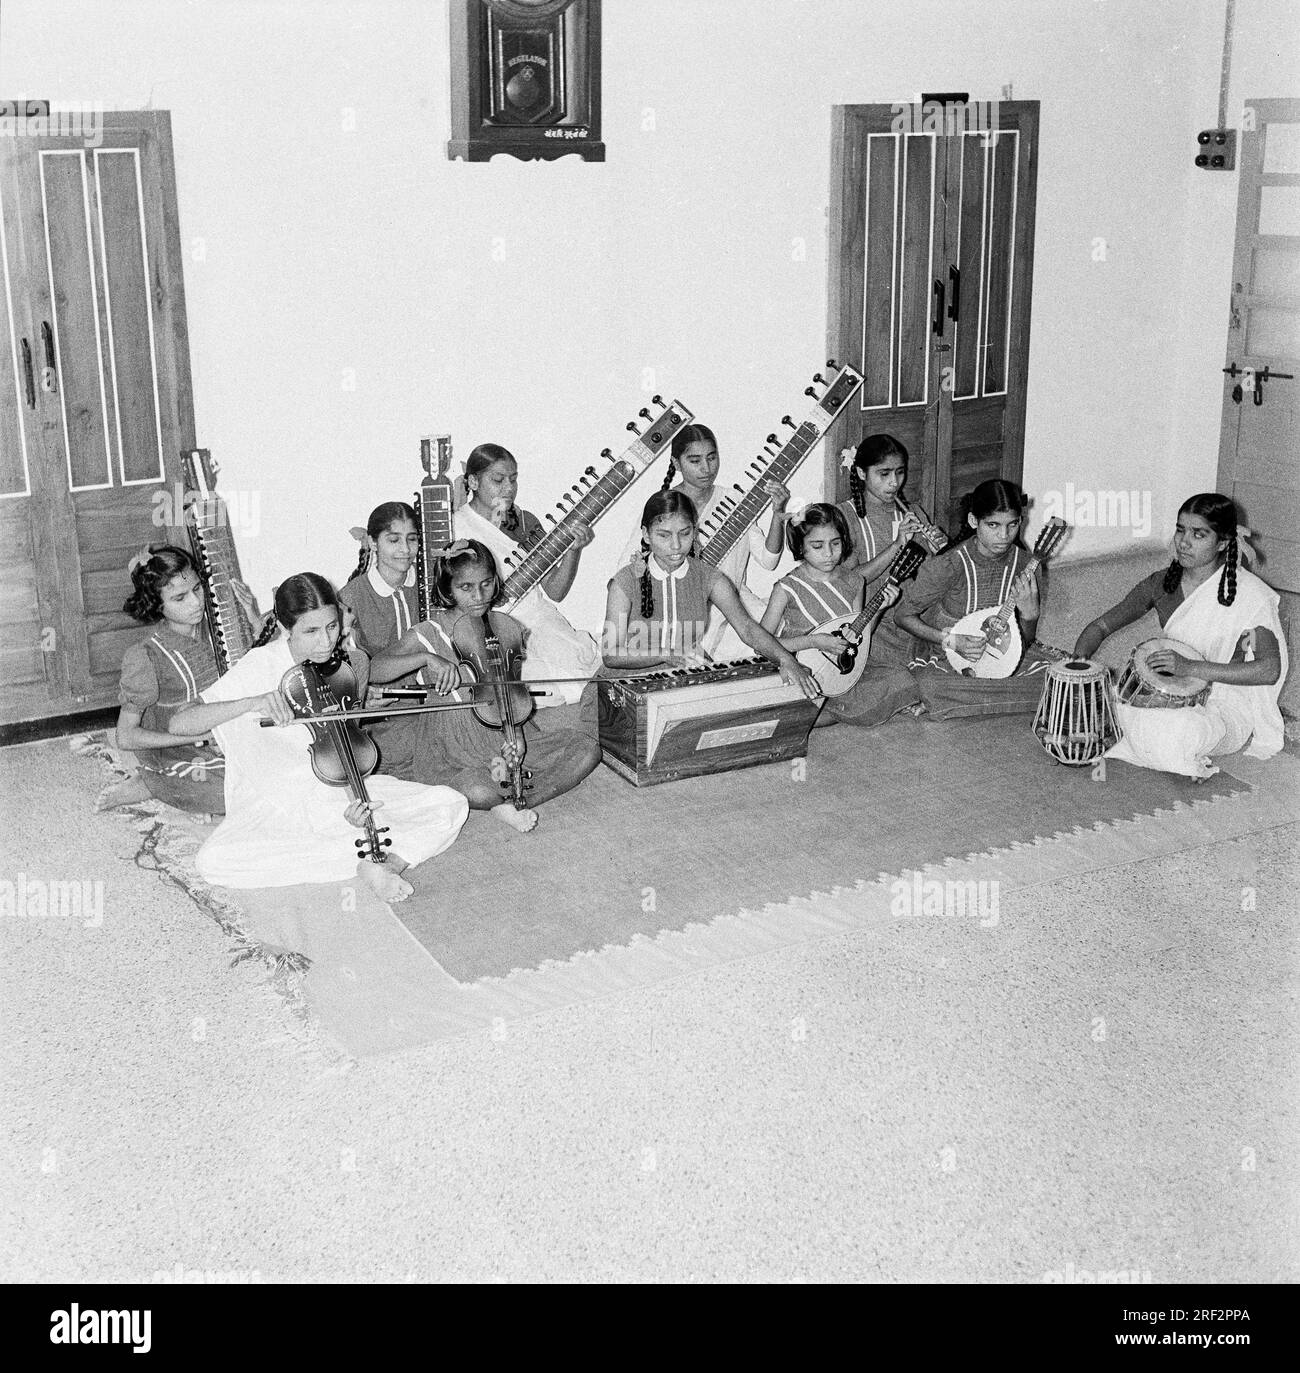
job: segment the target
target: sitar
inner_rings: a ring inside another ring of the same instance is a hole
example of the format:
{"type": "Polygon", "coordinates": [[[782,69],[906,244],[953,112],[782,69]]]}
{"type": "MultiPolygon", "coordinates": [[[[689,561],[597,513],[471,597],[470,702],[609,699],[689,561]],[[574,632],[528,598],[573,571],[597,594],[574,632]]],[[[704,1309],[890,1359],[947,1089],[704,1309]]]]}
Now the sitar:
{"type": "MultiPolygon", "coordinates": [[[[836,418],[863,385],[863,376],[848,365],[840,367],[829,382],[818,372],[803,393],[814,401],[806,417],[797,424],[788,413],[780,422],[794,431],[782,442],[777,433],[768,433],[764,449],[746,470],[746,485],[736,483],[734,496],[724,496],[700,528],[700,560],[716,568],[772,500],[763,485],[771,479],[785,484],[829,429],[836,418]],[[819,397],[816,389],[819,385],[825,388],[819,397]]],[[[836,369],[838,364],[830,358],[827,369],[836,369]]]]}
{"type": "Polygon", "coordinates": [[[508,610],[541,582],[573,546],[579,526],[593,527],[671,443],[676,433],[695,416],[677,400],[667,404],[656,394],[651,401],[658,413],[642,407],[638,417],[646,421],[645,431],[638,431],[636,421],[630,421],[626,428],[638,436],[617,459],[607,446],[600,455],[612,464],[602,475],[591,465],[557,505],[560,516],[546,515],[552,526],[529,546],[507,556],[502,572],[505,579],[502,606],[508,610]]]}
{"type": "Polygon", "coordinates": [[[215,490],[219,466],[207,449],[194,449],[181,452],[189,497],[186,503],[186,522],[192,551],[206,588],[205,612],[219,673],[223,675],[251,648],[257,628],[249,624],[234,594],[232,583],[241,579],[238,558],[225,504],[215,490]]]}
{"type": "Polygon", "coordinates": [[[414,498],[419,539],[417,550],[417,589],[418,613],[421,621],[428,620],[432,604],[430,580],[434,574],[436,560],[454,540],[454,485],[449,475],[452,447],[449,434],[421,438],[420,455],[425,475],[414,498]]]}

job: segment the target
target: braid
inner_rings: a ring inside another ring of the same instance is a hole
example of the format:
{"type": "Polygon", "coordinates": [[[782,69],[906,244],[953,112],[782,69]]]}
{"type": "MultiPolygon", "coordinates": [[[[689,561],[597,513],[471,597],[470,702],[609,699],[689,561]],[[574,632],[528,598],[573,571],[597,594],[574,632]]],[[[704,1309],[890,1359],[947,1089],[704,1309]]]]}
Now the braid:
{"type": "Polygon", "coordinates": [[[1224,606],[1231,606],[1235,600],[1237,576],[1238,548],[1237,537],[1235,531],[1229,536],[1224,565],[1218,589],[1218,602],[1224,606]]]}
{"type": "Polygon", "coordinates": [[[641,618],[647,622],[652,620],[654,611],[652,579],[649,568],[649,553],[646,548],[643,539],[642,552],[645,563],[640,579],[641,618]]]}
{"type": "Polygon", "coordinates": [[[277,618],[274,612],[267,613],[266,619],[260,631],[249,648],[256,648],[266,645],[274,639],[278,631],[279,626],[277,618]]]}
{"type": "Polygon", "coordinates": [[[856,512],[859,517],[865,516],[865,477],[855,461],[849,466],[849,487],[853,505],[856,512]]]}
{"type": "Polygon", "coordinates": [[[1182,573],[1181,565],[1175,557],[1165,572],[1162,587],[1163,591],[1167,594],[1172,594],[1178,587],[1181,581],[1182,573]]]}
{"type": "Polygon", "coordinates": [[[662,492],[669,490],[676,475],[676,466],[674,458],[670,457],[664,479],[661,488],[662,492]]]}
{"type": "Polygon", "coordinates": [[[357,565],[347,579],[348,584],[362,575],[367,571],[369,564],[369,549],[363,541],[357,565]]]}

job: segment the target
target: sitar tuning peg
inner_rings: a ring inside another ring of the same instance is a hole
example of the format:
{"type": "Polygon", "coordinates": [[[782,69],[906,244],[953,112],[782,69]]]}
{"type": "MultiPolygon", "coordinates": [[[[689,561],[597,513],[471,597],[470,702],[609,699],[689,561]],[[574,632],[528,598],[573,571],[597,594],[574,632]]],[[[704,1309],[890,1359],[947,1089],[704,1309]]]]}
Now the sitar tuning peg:
{"type": "Polygon", "coordinates": [[[597,478],[598,474],[596,469],[592,466],[588,466],[585,470],[586,475],[591,478],[597,478]]]}
{"type": "Polygon", "coordinates": [[[629,421],[626,426],[626,429],[631,432],[639,435],[639,431],[633,421],[629,421]]]}
{"type": "Polygon", "coordinates": [[[827,367],[832,370],[836,370],[839,365],[834,358],[829,358],[827,361],[827,367]]]}
{"type": "Polygon", "coordinates": [[[813,383],[816,384],[825,385],[826,383],[825,379],[820,372],[814,374],[813,383]]]}
{"type": "Polygon", "coordinates": [[[643,407],[638,413],[640,417],[644,418],[648,421],[653,417],[649,409],[643,407]]]}
{"type": "Polygon", "coordinates": [[[652,404],[662,407],[664,403],[662,396],[656,393],[652,398],[652,404]]]}
{"type": "Polygon", "coordinates": [[[777,445],[779,441],[777,433],[770,433],[766,436],[765,443],[773,445],[777,445]]]}
{"type": "Polygon", "coordinates": [[[600,455],[601,456],[606,459],[611,461],[615,460],[611,448],[607,447],[601,450],[600,455]]]}
{"type": "Polygon", "coordinates": [[[782,423],[794,429],[798,429],[791,417],[787,414],[782,417],[782,423]]]}

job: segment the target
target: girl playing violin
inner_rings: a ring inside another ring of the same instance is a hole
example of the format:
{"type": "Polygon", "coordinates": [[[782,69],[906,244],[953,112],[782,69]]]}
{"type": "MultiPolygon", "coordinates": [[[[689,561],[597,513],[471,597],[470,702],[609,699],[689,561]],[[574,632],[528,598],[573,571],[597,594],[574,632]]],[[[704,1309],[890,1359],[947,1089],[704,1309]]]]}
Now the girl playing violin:
{"type": "MultiPolygon", "coordinates": [[[[106,790],[96,809],[105,810],[152,798],[198,814],[224,813],[224,758],[205,730],[181,738],[169,730],[170,719],[217,679],[218,667],[206,626],[204,588],[192,557],[184,550],[167,544],[152,544],[141,549],[128,566],[134,590],[123,605],[124,612],[142,624],[156,626],[149,637],[129,646],[122,660],[117,740],[120,747],[136,754],[139,774],[106,790]]],[[[231,587],[251,626],[261,623],[257,605],[246,585],[236,580],[231,587]]]]}
{"type": "MultiPolygon", "coordinates": [[[[401,722],[415,731],[413,775],[417,780],[441,782],[465,794],[472,809],[486,810],[520,832],[530,832],[537,824],[536,806],[572,789],[595,769],[601,759],[597,742],[573,729],[551,727],[537,718],[522,719],[532,713],[532,699],[526,687],[511,693],[517,729],[508,728],[503,720],[490,726],[471,709],[414,716],[401,722]],[[532,774],[527,806],[521,808],[504,794],[512,789],[520,767],[532,774]]],[[[430,590],[436,609],[373,660],[372,677],[375,682],[393,681],[419,670],[432,689],[428,704],[485,702],[487,719],[500,720],[492,691],[467,691],[472,682],[490,682],[494,669],[485,659],[485,625],[502,645],[506,680],[519,681],[527,633],[516,619],[492,608],[501,595],[502,580],[490,549],[475,539],[459,539],[438,559],[430,590]]]]}
{"type": "MultiPolygon", "coordinates": [[[[416,559],[419,541],[416,513],[412,505],[392,500],[373,509],[364,528],[352,530],[362,544],[358,564],[338,594],[344,621],[344,641],[362,650],[371,660],[402,637],[418,620],[418,594],[416,582],[416,559]]],[[[380,771],[388,775],[415,781],[412,750],[415,732],[410,721],[396,716],[371,722],[367,729],[381,753],[380,771]]]]}
{"type": "MultiPolygon", "coordinates": [[[[836,656],[844,649],[844,640],[816,632],[817,626],[847,615],[856,616],[864,604],[864,584],[860,573],[852,567],[849,525],[840,507],[818,502],[808,506],[786,522],[786,540],[799,565],[776,582],[762,621],[762,628],[777,636],[782,646],[794,652],[812,648],[836,656]]],[[[899,711],[919,704],[920,695],[907,669],[868,662],[860,678],[849,691],[828,699],[819,723],[832,723],[837,720],[864,726],[878,725],[899,711]]],[[[863,632],[873,635],[886,608],[899,598],[898,587],[888,584],[884,603],[863,632]]]]}
{"type": "MultiPolygon", "coordinates": [[[[619,570],[609,583],[603,641],[603,661],[606,669],[629,671],[705,666],[711,660],[703,645],[711,609],[716,607],[746,645],[778,665],[783,682],[800,687],[811,700],[819,698],[815,681],[787,648],[750,616],[728,576],[689,554],[696,537],[696,510],[688,497],[676,490],[656,492],[645,505],[642,517],[642,553],[637,561],[619,570]]],[[[594,683],[584,696],[584,721],[594,723],[598,696],[594,683]]]]}
{"type": "MultiPolygon", "coordinates": [[[[529,649],[526,670],[529,680],[578,679],[566,683],[558,682],[542,701],[554,706],[578,700],[583,680],[592,676],[599,666],[599,654],[592,636],[574,628],[556,605],[566,597],[577,573],[582,549],[594,538],[587,526],[576,526],[578,536],[570,549],[543,580],[512,607],[511,613],[529,632],[529,649]]],[[[544,535],[544,526],[533,514],[514,505],[518,489],[518,465],[512,453],[497,444],[479,444],[465,462],[464,481],[468,501],[455,512],[456,533],[487,546],[500,568],[521,548],[529,548],[544,535]]]]}
{"type": "Polygon", "coordinates": [[[1054,658],[1034,642],[1046,588],[1046,569],[1040,565],[1032,577],[1022,575],[1029,556],[1020,536],[1027,500],[1018,484],[994,478],[978,485],[964,500],[966,528],[961,538],[938,556],[929,558],[905,589],[894,613],[897,625],[919,641],[911,669],[929,715],[935,719],[1028,712],[1035,710],[1042,693],[1042,673],[1054,658]],[[991,613],[1011,599],[1026,649],[1013,675],[1001,678],[980,678],[953,669],[945,653],[950,646],[971,665],[981,658],[987,642],[980,636],[954,634],[952,627],[966,615],[986,609],[991,613]]]}
{"type": "Polygon", "coordinates": [[[1174,709],[1139,708],[1120,701],[1115,707],[1124,737],[1106,755],[1141,766],[1205,779],[1218,771],[1212,756],[1236,752],[1249,742],[1248,756],[1267,759],[1283,748],[1284,732],[1278,700],[1287,671],[1286,646],[1278,611],[1279,594],[1239,563],[1248,551],[1233,500],[1218,493],[1200,493],[1186,500],[1178,512],[1171,565],[1141,581],[1121,602],[1090,623],[1075,642],[1075,656],[1091,657],[1107,637],[1155,609],[1163,633],[1205,656],[1193,659],[1167,647],[1153,651],[1148,661],[1157,671],[1213,683],[1205,704],[1174,709]]]}
{"type": "MultiPolygon", "coordinates": [[[[321,782],[313,771],[310,728],[297,722],[280,685],[292,665],[306,662],[326,666],[333,662],[341,628],[337,597],[328,580],[310,572],[289,577],[276,591],[274,615],[256,644],[232,669],[202,692],[201,702],[186,707],[170,720],[172,733],[195,735],[214,732],[226,756],[226,818],[197,854],[198,873],[209,883],[231,887],[266,887],[345,880],[356,872],[387,902],[402,900],[414,890],[401,874],[450,846],[468,815],[465,798],[452,790],[381,776],[368,778],[369,805],[321,782]],[[370,815],[391,831],[393,848],[384,864],[357,858],[354,839],[370,815]],[[260,728],[261,718],[273,720],[279,729],[260,728]]],[[[352,664],[364,692],[365,658],[359,653],[352,664]]]]}

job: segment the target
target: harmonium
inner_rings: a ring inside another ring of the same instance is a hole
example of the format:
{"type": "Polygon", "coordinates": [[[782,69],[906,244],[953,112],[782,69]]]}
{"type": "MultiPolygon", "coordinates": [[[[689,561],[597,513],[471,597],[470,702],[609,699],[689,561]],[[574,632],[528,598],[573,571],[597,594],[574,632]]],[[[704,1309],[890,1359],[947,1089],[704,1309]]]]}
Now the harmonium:
{"type": "Polygon", "coordinates": [[[638,787],[801,757],[806,753],[809,734],[821,706],[798,689],[781,682],[776,665],[761,658],[694,669],[668,670],[610,681],[598,679],[600,741],[604,763],[638,787]]]}

